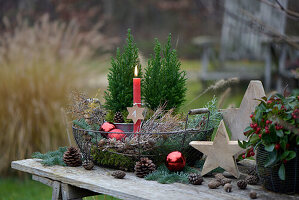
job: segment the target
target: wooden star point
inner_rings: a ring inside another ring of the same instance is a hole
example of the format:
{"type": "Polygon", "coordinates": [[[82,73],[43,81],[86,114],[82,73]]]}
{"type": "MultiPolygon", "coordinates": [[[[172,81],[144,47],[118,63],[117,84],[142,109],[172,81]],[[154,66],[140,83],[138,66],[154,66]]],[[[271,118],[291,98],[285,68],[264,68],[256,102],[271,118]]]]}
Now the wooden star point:
{"type": "Polygon", "coordinates": [[[127,119],[132,119],[134,123],[134,124],[140,119],[144,119],[144,118],[143,114],[142,114],[145,108],[137,107],[139,106],[135,105],[132,107],[127,107],[127,109],[129,113],[127,117],[127,119]]]}
{"type": "Polygon", "coordinates": [[[230,141],[223,121],[222,119],[219,126],[215,137],[213,142],[209,141],[194,141],[190,142],[191,146],[205,154],[207,157],[203,166],[202,170],[201,175],[204,175],[208,173],[212,170],[218,167],[221,167],[237,178],[240,176],[236,163],[234,156],[243,150],[239,146],[237,141],[230,141]]]}
{"type": "Polygon", "coordinates": [[[265,92],[261,81],[252,80],[249,84],[244,96],[240,105],[240,108],[233,108],[222,110],[223,114],[223,119],[225,123],[231,132],[231,139],[234,140],[246,140],[246,138],[243,133],[243,130],[248,126],[249,126],[251,121],[250,116],[252,112],[254,112],[255,108],[259,103],[260,102],[254,99],[259,99],[264,96],[265,96],[265,92]]]}

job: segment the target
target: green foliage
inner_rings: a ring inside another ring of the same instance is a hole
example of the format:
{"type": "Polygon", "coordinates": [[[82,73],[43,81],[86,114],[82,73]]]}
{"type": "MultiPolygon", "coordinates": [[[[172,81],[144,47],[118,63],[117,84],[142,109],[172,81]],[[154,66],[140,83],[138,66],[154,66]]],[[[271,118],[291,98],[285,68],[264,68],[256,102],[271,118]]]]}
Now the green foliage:
{"type": "Polygon", "coordinates": [[[265,168],[280,163],[279,176],[283,181],[285,177],[285,169],[283,164],[296,157],[296,153],[292,150],[295,146],[299,147],[297,142],[299,131],[299,101],[298,97],[294,96],[285,97],[279,94],[268,97],[264,97],[258,101],[261,103],[256,107],[255,112],[251,115],[252,123],[244,130],[244,134],[248,139],[248,141],[239,141],[240,148],[249,149],[244,153],[245,157],[250,157],[249,153],[252,149],[256,149],[259,145],[263,145],[265,150],[269,152],[269,156],[265,164],[265,168]]]}
{"type": "Polygon", "coordinates": [[[176,50],[172,50],[171,43],[171,35],[169,35],[167,44],[162,50],[161,45],[157,39],[154,50],[154,55],[149,59],[147,68],[145,70],[144,82],[143,87],[143,92],[145,100],[147,106],[153,110],[156,110],[161,104],[167,103],[166,110],[173,108],[179,108],[185,99],[186,90],[186,73],[180,69],[181,64],[178,60],[176,50]],[[163,56],[161,56],[161,51],[163,56]]]}
{"type": "Polygon", "coordinates": [[[35,152],[32,154],[32,158],[42,159],[41,163],[44,165],[49,166],[57,165],[66,166],[66,165],[63,161],[63,153],[67,151],[67,147],[59,147],[59,149],[55,151],[50,151],[44,154],[43,154],[39,152],[35,152]]]}
{"type": "MultiPolygon", "coordinates": [[[[217,99],[214,95],[213,99],[208,102],[204,107],[204,108],[208,108],[209,112],[210,110],[210,115],[209,120],[208,129],[215,128],[217,128],[218,127],[220,122],[222,119],[222,114],[218,111],[217,104],[217,99]]],[[[196,127],[201,121],[205,121],[207,119],[208,115],[209,114],[199,114],[201,115],[190,116],[188,126],[190,128],[196,128],[196,127]]]]}
{"type": "MultiPolygon", "coordinates": [[[[121,154],[113,153],[106,151],[104,151],[98,150],[95,146],[92,150],[91,155],[96,164],[100,166],[109,167],[117,169],[119,169],[127,171],[134,171],[135,161],[133,158],[121,154]]],[[[109,151],[114,151],[113,149],[109,149],[109,151]]]]}
{"type": "Polygon", "coordinates": [[[108,82],[109,82],[107,90],[104,97],[106,101],[105,107],[109,110],[112,110],[113,112],[126,110],[126,107],[132,106],[133,94],[133,87],[134,69],[136,65],[138,66],[139,76],[140,77],[142,76],[141,67],[138,60],[138,49],[135,44],[129,28],[127,36],[127,44],[124,49],[122,54],[119,49],[117,49],[116,58],[112,58],[111,63],[111,67],[108,74],[108,82]]]}
{"type": "Polygon", "coordinates": [[[198,170],[195,169],[187,166],[184,167],[183,171],[179,172],[173,172],[169,171],[167,167],[164,165],[161,166],[156,169],[158,170],[156,170],[145,177],[145,181],[146,180],[156,181],[162,184],[168,184],[176,182],[188,184],[186,183],[189,183],[188,177],[190,173],[198,173],[198,170]]]}

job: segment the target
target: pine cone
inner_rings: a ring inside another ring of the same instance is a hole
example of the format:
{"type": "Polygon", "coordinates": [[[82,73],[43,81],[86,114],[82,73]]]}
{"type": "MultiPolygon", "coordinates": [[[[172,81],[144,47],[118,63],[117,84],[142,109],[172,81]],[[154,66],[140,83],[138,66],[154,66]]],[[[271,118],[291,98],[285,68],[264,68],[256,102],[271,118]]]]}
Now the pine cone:
{"type": "Polygon", "coordinates": [[[246,189],[247,185],[247,182],[244,180],[240,180],[237,182],[237,186],[241,189],[246,189]]]}
{"type": "Polygon", "coordinates": [[[258,177],[253,175],[250,175],[246,177],[245,180],[249,185],[254,185],[258,184],[259,180],[259,178],[258,177]]]}
{"type": "Polygon", "coordinates": [[[111,175],[115,178],[122,179],[125,177],[126,173],[124,171],[118,170],[113,172],[112,173],[111,175]]]}
{"type": "Polygon", "coordinates": [[[64,163],[68,166],[75,167],[80,166],[82,164],[80,151],[77,148],[73,147],[69,147],[71,148],[67,148],[69,149],[64,153],[63,158],[64,163]]]}
{"type": "Polygon", "coordinates": [[[122,113],[118,111],[117,111],[114,116],[114,122],[117,123],[124,123],[124,119],[122,113]]]}
{"type": "Polygon", "coordinates": [[[188,178],[190,183],[194,185],[201,185],[203,181],[203,179],[201,175],[199,175],[201,174],[191,173],[188,178]]]}
{"type": "Polygon", "coordinates": [[[140,161],[136,162],[135,169],[135,173],[137,177],[143,178],[147,175],[154,171],[156,167],[154,163],[151,161],[153,160],[151,160],[146,157],[145,158],[141,158],[140,161]]]}
{"type": "Polygon", "coordinates": [[[94,165],[94,163],[90,160],[84,160],[82,164],[85,169],[88,170],[89,170],[93,169],[94,165]]]}

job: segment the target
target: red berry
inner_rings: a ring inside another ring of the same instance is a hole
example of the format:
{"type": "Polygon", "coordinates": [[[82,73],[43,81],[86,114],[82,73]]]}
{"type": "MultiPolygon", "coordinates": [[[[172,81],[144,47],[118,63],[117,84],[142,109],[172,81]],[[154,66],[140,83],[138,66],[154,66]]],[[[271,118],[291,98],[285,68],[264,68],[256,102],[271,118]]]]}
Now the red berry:
{"type": "Polygon", "coordinates": [[[251,113],[250,118],[253,118],[253,114],[252,115],[251,113]]]}
{"type": "Polygon", "coordinates": [[[256,154],[253,152],[254,151],[250,152],[250,156],[254,156],[256,154]]]}
{"type": "Polygon", "coordinates": [[[275,147],[276,150],[279,150],[280,148],[280,144],[276,144],[275,147]]]}
{"type": "Polygon", "coordinates": [[[261,129],[259,126],[257,129],[257,131],[258,133],[261,129]]]}
{"type": "Polygon", "coordinates": [[[287,162],[286,158],[285,160],[284,158],[283,163],[286,164],[287,162]]]}
{"type": "Polygon", "coordinates": [[[264,119],[262,119],[261,122],[264,122],[264,119]]]}
{"type": "Polygon", "coordinates": [[[286,149],[289,149],[290,145],[290,144],[287,143],[286,145],[286,149]]]}
{"type": "Polygon", "coordinates": [[[268,121],[267,119],[266,124],[271,124],[272,123],[269,119],[268,121]]]}
{"type": "Polygon", "coordinates": [[[299,100],[299,96],[297,96],[298,102],[299,100]]]}
{"type": "Polygon", "coordinates": [[[243,153],[242,158],[245,159],[245,154],[244,155],[243,153]]]}
{"type": "Polygon", "coordinates": [[[269,134],[270,132],[267,128],[265,132],[267,134],[269,134]]]}
{"type": "Polygon", "coordinates": [[[259,138],[261,139],[262,135],[263,134],[259,134],[259,138]]]}
{"type": "Polygon", "coordinates": [[[253,128],[257,128],[258,125],[256,124],[252,125],[255,127],[253,128]]]}
{"type": "Polygon", "coordinates": [[[267,104],[271,104],[272,102],[273,101],[269,100],[268,99],[267,104]]]}

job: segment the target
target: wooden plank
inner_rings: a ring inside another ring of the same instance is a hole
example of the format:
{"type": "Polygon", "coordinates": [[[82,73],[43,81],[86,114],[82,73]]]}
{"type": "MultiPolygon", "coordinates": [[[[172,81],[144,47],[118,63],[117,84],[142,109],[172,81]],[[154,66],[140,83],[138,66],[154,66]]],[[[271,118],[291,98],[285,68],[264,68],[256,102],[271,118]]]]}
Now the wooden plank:
{"type": "Polygon", "coordinates": [[[47,178],[42,177],[34,175],[32,175],[32,180],[34,180],[42,183],[51,187],[53,187],[53,185],[54,181],[47,178]]]}
{"type": "Polygon", "coordinates": [[[123,199],[157,199],[161,200],[165,199],[169,200],[184,199],[193,200],[208,199],[206,200],[222,199],[226,200],[234,199],[236,200],[249,199],[249,191],[252,189],[256,190],[258,194],[263,194],[264,197],[268,199],[280,199],[287,198],[290,200],[299,198],[299,195],[285,195],[268,192],[259,186],[248,186],[248,189],[242,190],[237,189],[236,182],[234,179],[233,184],[233,193],[227,193],[221,188],[213,190],[209,189],[207,185],[210,178],[204,178],[205,182],[199,186],[176,183],[172,184],[160,184],[154,181],[147,181],[137,177],[132,173],[127,173],[125,179],[115,179],[109,175],[114,170],[98,167],[96,166],[94,170],[87,171],[82,167],[71,167],[55,166],[47,167],[40,164],[37,159],[28,159],[26,160],[14,161],[10,164],[12,168],[35,175],[44,177],[81,188],[87,189],[95,192],[109,195],[123,199]]]}

